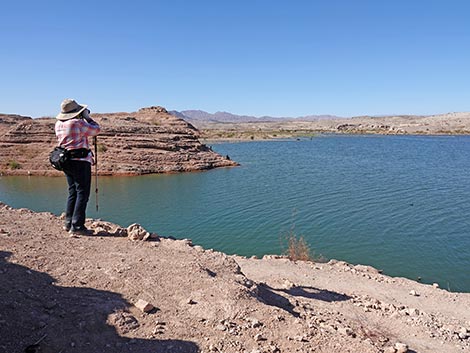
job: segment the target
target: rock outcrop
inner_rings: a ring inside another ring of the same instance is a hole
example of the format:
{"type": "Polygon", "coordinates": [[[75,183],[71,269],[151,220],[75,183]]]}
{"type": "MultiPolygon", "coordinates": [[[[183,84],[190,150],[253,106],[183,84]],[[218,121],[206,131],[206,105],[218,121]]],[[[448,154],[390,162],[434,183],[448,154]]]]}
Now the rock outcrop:
{"type": "MultiPolygon", "coordinates": [[[[238,164],[218,154],[198,140],[199,132],[195,127],[183,120],[168,113],[164,107],[156,107],[142,108],[137,112],[129,113],[92,114],[93,118],[101,124],[102,130],[98,140],[99,175],[137,175],[155,173],[168,173],[206,170],[219,167],[234,166],[238,164]]],[[[62,175],[50,167],[48,160],[49,153],[57,143],[54,133],[55,118],[42,118],[36,119],[15,115],[0,115],[0,173],[7,175],[62,175]]]]}

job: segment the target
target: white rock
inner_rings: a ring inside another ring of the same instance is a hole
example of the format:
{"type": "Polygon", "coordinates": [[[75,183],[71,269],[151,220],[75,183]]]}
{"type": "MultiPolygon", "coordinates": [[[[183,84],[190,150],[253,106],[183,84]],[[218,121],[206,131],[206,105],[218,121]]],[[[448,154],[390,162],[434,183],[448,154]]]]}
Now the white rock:
{"type": "Polygon", "coordinates": [[[225,325],[221,324],[220,324],[216,326],[216,329],[220,331],[225,331],[226,329],[225,325]]]}
{"type": "Polygon", "coordinates": [[[434,283],[432,284],[434,288],[439,288],[439,284],[438,283],[434,283]]]}
{"type": "Polygon", "coordinates": [[[396,349],[393,347],[389,347],[385,349],[384,352],[385,353],[396,353],[396,349]]]}
{"type": "Polygon", "coordinates": [[[415,296],[419,296],[419,292],[418,294],[415,290],[411,290],[409,293],[410,295],[415,296]]]}
{"type": "Polygon", "coordinates": [[[152,235],[144,229],[141,225],[134,223],[127,228],[128,238],[133,241],[138,240],[146,240],[152,235]]]}
{"type": "Polygon", "coordinates": [[[287,290],[289,290],[295,287],[295,284],[290,281],[287,279],[286,279],[283,284],[282,287],[287,290]]]}
{"type": "Polygon", "coordinates": [[[396,343],[395,346],[396,352],[399,353],[406,353],[408,350],[408,345],[407,345],[403,343],[396,343]]]}
{"type": "Polygon", "coordinates": [[[340,327],[339,329],[338,327],[338,332],[344,335],[348,336],[352,336],[353,334],[353,330],[351,328],[347,327],[340,327]]]}
{"type": "Polygon", "coordinates": [[[146,301],[140,299],[133,305],[143,312],[145,312],[147,313],[153,310],[154,308],[154,306],[146,301]]]}

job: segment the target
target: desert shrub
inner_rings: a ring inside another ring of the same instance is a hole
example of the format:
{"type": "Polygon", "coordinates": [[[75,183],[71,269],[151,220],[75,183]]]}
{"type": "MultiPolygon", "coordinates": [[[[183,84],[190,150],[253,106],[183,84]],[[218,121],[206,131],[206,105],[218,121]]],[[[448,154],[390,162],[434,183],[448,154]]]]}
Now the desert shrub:
{"type": "Polygon", "coordinates": [[[313,257],[311,255],[311,251],[309,246],[303,236],[297,236],[292,230],[285,238],[285,243],[286,248],[284,252],[287,257],[291,260],[296,261],[298,260],[303,261],[313,261],[313,257]]]}
{"type": "Polygon", "coordinates": [[[13,170],[20,169],[22,168],[21,164],[16,161],[12,160],[7,163],[8,167],[13,170]]]}
{"type": "Polygon", "coordinates": [[[297,236],[293,230],[292,230],[282,239],[284,244],[280,246],[282,246],[284,255],[286,255],[290,260],[295,261],[308,261],[322,263],[326,263],[328,260],[322,254],[316,255],[307,242],[303,236],[297,236]]]}
{"type": "Polygon", "coordinates": [[[107,151],[109,149],[105,146],[107,145],[102,144],[98,144],[97,147],[97,151],[102,153],[107,151]]]}

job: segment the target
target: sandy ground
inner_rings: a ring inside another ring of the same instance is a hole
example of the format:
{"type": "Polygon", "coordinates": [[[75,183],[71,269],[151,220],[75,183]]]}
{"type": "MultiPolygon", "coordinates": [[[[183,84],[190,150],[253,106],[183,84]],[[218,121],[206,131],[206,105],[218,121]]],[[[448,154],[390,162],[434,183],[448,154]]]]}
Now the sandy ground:
{"type": "Polygon", "coordinates": [[[267,256],[263,259],[249,259],[204,249],[188,240],[178,240],[152,235],[146,240],[133,241],[123,235],[131,231],[102,221],[89,221],[88,225],[96,231],[94,236],[72,238],[62,230],[62,221],[51,213],[37,213],[24,209],[14,209],[0,202],[0,352],[10,353],[21,352],[242,352],[250,353],[275,352],[459,352],[470,351],[470,293],[453,293],[406,279],[389,277],[368,266],[356,266],[333,260],[326,264],[307,262],[295,262],[276,256],[267,256]]]}

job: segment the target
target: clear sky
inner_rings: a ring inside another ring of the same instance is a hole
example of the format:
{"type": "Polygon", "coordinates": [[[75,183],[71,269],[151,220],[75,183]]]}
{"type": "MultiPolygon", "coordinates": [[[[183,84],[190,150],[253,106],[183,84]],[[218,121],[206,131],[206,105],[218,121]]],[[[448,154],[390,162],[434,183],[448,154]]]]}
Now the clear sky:
{"type": "Polygon", "coordinates": [[[470,1],[462,0],[283,0],[164,0],[94,1],[1,0],[0,8],[0,113],[14,113],[36,117],[58,114],[62,98],[73,98],[90,106],[92,112],[134,111],[144,106],[161,105],[171,110],[200,109],[211,112],[222,111],[248,115],[297,116],[313,114],[332,114],[346,116],[369,114],[428,114],[470,110],[470,1]]]}

